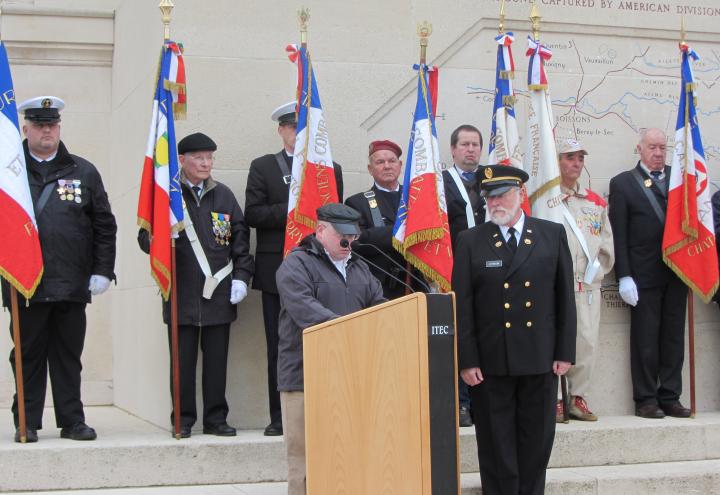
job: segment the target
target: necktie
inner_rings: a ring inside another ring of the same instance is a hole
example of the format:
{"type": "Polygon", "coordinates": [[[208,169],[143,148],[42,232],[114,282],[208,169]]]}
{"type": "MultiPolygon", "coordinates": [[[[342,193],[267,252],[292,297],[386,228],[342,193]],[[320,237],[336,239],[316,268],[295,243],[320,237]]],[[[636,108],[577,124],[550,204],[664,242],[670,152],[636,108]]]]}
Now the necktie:
{"type": "Polygon", "coordinates": [[[463,173],[462,171],[462,176],[465,181],[471,182],[475,181],[476,177],[476,176],[474,172],[470,172],[464,171],[463,173]]]}
{"type": "Polygon", "coordinates": [[[515,238],[516,229],[513,228],[515,227],[512,227],[508,229],[508,233],[509,237],[507,241],[507,244],[513,254],[515,254],[516,251],[518,246],[516,236],[515,238]]]}
{"type": "Polygon", "coordinates": [[[650,173],[654,180],[660,180],[660,177],[662,173],[661,171],[651,171],[650,173]]]}
{"type": "Polygon", "coordinates": [[[200,192],[201,190],[199,186],[192,186],[191,188],[195,194],[198,199],[200,198],[200,192]]]}

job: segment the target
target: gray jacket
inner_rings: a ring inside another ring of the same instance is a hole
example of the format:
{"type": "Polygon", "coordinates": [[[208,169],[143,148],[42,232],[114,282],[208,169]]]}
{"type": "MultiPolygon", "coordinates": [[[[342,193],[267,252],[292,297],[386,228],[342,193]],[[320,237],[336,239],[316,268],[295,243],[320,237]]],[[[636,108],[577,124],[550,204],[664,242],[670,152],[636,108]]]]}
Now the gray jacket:
{"type": "Polygon", "coordinates": [[[374,305],[385,301],[380,283],[371,273],[367,265],[361,260],[351,257],[346,268],[347,280],[345,280],[332,263],[321,244],[312,236],[308,236],[287,257],[276,272],[276,279],[281,305],[279,318],[278,391],[304,391],[302,331],[309,327],[374,305]]]}

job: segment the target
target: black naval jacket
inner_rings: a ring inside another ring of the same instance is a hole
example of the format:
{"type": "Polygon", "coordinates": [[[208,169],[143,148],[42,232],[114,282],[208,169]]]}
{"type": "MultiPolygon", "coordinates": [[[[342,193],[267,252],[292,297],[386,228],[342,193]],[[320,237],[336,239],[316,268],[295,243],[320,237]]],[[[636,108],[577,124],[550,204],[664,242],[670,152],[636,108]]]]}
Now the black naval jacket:
{"type": "MultiPolygon", "coordinates": [[[[29,153],[26,139],[23,143],[29,185],[35,212],[44,266],[43,278],[29,303],[69,301],[89,304],[91,297],[88,287],[91,274],[103,275],[111,280],[115,279],[114,268],[116,252],[116,224],[100,174],[92,163],[78,156],[70,154],[61,140],[56,157],[46,164],[39,164],[29,153]],[[51,189],[45,205],[40,210],[38,202],[46,186],[51,189]]],[[[7,308],[10,304],[9,287],[3,279],[3,303],[7,308]]],[[[24,296],[18,294],[20,304],[25,304],[24,296]]]]}
{"type": "MultiPolygon", "coordinates": [[[[359,242],[376,246],[402,267],[406,265],[405,259],[392,245],[393,230],[402,191],[393,192],[381,191],[374,184],[371,189],[377,202],[377,206],[385,225],[378,227],[374,226],[371,209],[368,200],[364,192],[356,194],[348,198],[344,203],[361,213],[359,224],[362,232],[358,240],[359,242]]],[[[387,258],[371,247],[354,246],[352,250],[404,281],[406,275],[387,258]]],[[[389,299],[404,295],[406,289],[403,285],[369,264],[370,271],[381,283],[385,297],[389,299]]]]}
{"type": "Polygon", "coordinates": [[[479,367],[483,374],[506,376],[533,375],[550,372],[554,361],[575,362],[576,316],[573,285],[573,268],[565,230],[561,224],[526,216],[520,242],[514,257],[505,242],[498,226],[492,223],[485,223],[460,233],[455,255],[452,283],[457,298],[458,360],[460,369],[479,367]]]}
{"type": "MultiPolygon", "coordinates": [[[[615,254],[615,274],[617,279],[626,276],[631,276],[639,289],[665,285],[671,278],[676,276],[662,260],[662,244],[664,225],[654,211],[645,193],[630,170],[621,173],[611,179],[609,187],[609,205],[608,214],[612,226],[615,254]]],[[[651,186],[648,188],[657,200],[664,213],[667,207],[667,192],[670,176],[670,167],[665,167],[665,187],[663,192],[637,162],[636,166],[645,181],[651,186]]]]}
{"type": "MultiPolygon", "coordinates": [[[[252,287],[265,292],[278,294],[275,278],[275,274],[282,260],[288,206],[289,184],[285,183],[282,172],[273,153],[252,160],[250,167],[246,188],[245,218],[248,226],[256,228],[257,240],[255,262],[255,271],[252,287]]],[[[342,202],[343,192],[342,167],[334,162],[334,170],[339,201],[342,202]]],[[[288,166],[288,170],[292,170],[292,159],[282,152],[288,166]]]]}
{"type": "MultiPolygon", "coordinates": [[[[220,282],[209,300],[202,297],[205,277],[196,258],[185,231],[181,231],[176,243],[176,259],[178,298],[178,325],[206,326],[226,324],[236,320],[238,306],[230,303],[231,283],[232,279],[242,280],[248,285],[253,272],[253,260],[249,252],[249,230],[245,222],[243,213],[233,193],[227,186],[212,179],[207,179],[199,201],[183,176],[181,181],[183,198],[195,229],[208,261],[211,271],[215,273],[222,268],[232,259],[234,264],[233,272],[220,282]],[[230,237],[217,236],[213,229],[213,213],[230,214],[230,237]],[[229,239],[227,244],[222,242],[229,239]]],[[[138,235],[138,243],[144,252],[149,253],[149,237],[146,230],[141,229],[138,235]]],[[[163,302],[163,321],[169,324],[169,302],[163,302]]]]}
{"type": "MultiPolygon", "coordinates": [[[[466,210],[466,203],[463,198],[450,174],[446,169],[443,173],[443,179],[446,199],[448,218],[453,249],[456,247],[459,233],[468,229],[466,210]]],[[[475,218],[475,224],[479,225],[485,222],[485,201],[480,195],[477,204],[473,211],[475,218]]],[[[479,182],[474,185],[479,195],[479,182]]]]}

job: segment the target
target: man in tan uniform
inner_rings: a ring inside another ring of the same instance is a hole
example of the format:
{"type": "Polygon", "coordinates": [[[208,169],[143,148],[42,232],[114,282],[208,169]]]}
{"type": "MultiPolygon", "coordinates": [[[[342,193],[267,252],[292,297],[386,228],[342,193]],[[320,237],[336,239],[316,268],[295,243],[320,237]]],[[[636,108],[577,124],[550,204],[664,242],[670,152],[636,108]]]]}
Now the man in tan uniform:
{"type": "MultiPolygon", "coordinates": [[[[600,286],[604,275],[610,271],[614,262],[614,253],[612,231],[607,212],[607,203],[596,193],[579,185],[579,178],[583,170],[586,152],[578,140],[564,139],[558,143],[559,162],[563,200],[567,211],[564,222],[573,263],[577,325],[576,362],[567,374],[570,399],[569,417],[584,421],[596,421],[597,417],[590,410],[585,400],[593,371],[599,331],[601,299],[600,286]]],[[[556,412],[556,422],[563,422],[563,402],[558,401],[556,412]]]]}

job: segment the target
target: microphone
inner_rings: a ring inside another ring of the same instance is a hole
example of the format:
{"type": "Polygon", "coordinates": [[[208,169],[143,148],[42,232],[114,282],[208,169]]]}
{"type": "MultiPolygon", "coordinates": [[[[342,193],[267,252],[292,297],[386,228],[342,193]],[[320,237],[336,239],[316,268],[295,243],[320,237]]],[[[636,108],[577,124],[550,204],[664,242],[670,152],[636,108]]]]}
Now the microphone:
{"type": "Polygon", "coordinates": [[[366,243],[362,243],[358,241],[354,241],[353,244],[358,246],[365,247],[371,247],[387,259],[394,265],[410,276],[414,280],[418,283],[429,293],[433,292],[427,284],[417,276],[413,275],[412,271],[404,267],[374,244],[366,243]]]}
{"type": "MultiPolygon", "coordinates": [[[[368,264],[374,267],[386,275],[390,277],[406,287],[413,293],[417,292],[412,287],[403,281],[399,278],[393,275],[376,264],[370,261],[366,258],[357,253],[358,252],[353,251],[353,254],[368,264]]],[[[348,240],[343,238],[340,242],[340,247],[346,248],[351,244],[348,240]]]]}

